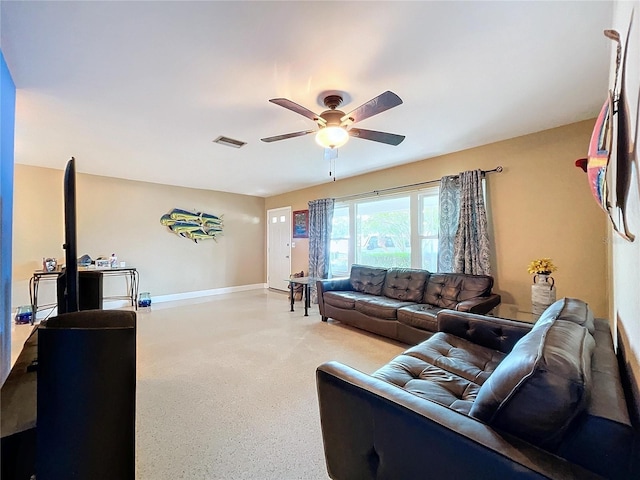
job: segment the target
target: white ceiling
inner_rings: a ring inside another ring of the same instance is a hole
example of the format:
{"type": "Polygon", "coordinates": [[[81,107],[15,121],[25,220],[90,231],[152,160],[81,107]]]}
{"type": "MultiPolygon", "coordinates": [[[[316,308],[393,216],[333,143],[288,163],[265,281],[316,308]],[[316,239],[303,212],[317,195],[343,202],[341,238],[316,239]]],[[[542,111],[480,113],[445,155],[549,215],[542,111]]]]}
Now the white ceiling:
{"type": "Polygon", "coordinates": [[[326,109],[317,101],[320,92],[333,89],[347,92],[352,100],[340,108],[347,112],[388,89],[402,97],[404,104],[356,124],[363,128],[407,135],[399,147],[353,138],[339,151],[337,178],[353,176],[595,117],[607,91],[611,44],[601,32],[611,24],[611,2],[199,2],[79,2],[18,2],[3,0],[0,4],[1,48],[17,88],[16,163],[63,169],[68,157],[76,156],[78,170],[85,173],[260,196],[268,196],[330,181],[327,162],[311,134],[270,144],[259,141],[262,137],[316,128],[312,121],[267,101],[282,96],[319,113],[326,109]],[[211,143],[220,134],[247,142],[246,147],[235,149],[211,143]]]}

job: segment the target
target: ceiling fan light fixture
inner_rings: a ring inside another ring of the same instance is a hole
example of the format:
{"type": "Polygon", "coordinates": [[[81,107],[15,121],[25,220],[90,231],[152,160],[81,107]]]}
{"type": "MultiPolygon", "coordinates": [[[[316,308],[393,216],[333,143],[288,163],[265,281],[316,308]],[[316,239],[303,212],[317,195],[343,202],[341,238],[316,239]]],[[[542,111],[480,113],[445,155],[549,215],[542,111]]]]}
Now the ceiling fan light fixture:
{"type": "Polygon", "coordinates": [[[328,126],[320,129],[316,135],[316,142],[321,146],[325,148],[338,148],[344,145],[348,141],[349,137],[347,130],[339,126],[328,126]]]}

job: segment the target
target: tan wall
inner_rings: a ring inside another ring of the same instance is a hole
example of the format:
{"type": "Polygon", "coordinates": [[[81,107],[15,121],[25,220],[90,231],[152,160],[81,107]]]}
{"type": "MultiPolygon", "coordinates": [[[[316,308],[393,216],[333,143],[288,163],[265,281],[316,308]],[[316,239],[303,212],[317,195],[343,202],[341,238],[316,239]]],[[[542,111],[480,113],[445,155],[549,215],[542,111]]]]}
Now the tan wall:
{"type": "MultiPolygon", "coordinates": [[[[613,300],[611,316],[620,330],[631,372],[635,380],[635,386],[638,404],[636,407],[640,416],[640,297],[639,293],[640,279],[640,186],[638,172],[638,147],[640,139],[636,137],[636,162],[631,181],[631,187],[627,200],[627,212],[630,231],[637,237],[633,243],[624,240],[615,234],[611,234],[612,253],[612,264],[613,300]]],[[[634,130],[638,119],[638,100],[640,81],[640,1],[632,2],[616,2],[614,6],[614,19],[613,26],[625,39],[632,8],[635,8],[632,35],[629,47],[627,77],[628,105],[630,109],[634,130]]],[[[612,67],[609,81],[613,82],[614,72],[612,67]]],[[[612,65],[616,55],[612,54],[612,65]]]]}
{"type": "MultiPolygon", "coordinates": [[[[264,198],[131,181],[84,174],[77,174],[77,231],[78,256],[88,254],[94,259],[100,255],[109,257],[114,251],[120,260],[137,268],[140,273],[140,289],[156,296],[264,283],[264,253],[265,247],[264,224],[264,198]],[[171,233],[159,223],[160,217],[174,208],[199,211],[224,216],[224,233],[217,242],[209,240],[196,243],[171,233]]],[[[63,171],[16,164],[14,186],[13,306],[29,304],[28,281],[33,271],[41,267],[41,257],[55,257],[64,263],[63,238],[63,171]]],[[[122,293],[125,283],[123,278],[105,279],[105,295],[122,293]]],[[[42,302],[55,301],[55,286],[42,284],[41,297],[42,302]]]]}
{"type": "MultiPolygon", "coordinates": [[[[605,217],[591,196],[585,174],[573,165],[576,159],[585,156],[594,122],[590,120],[485,146],[326,184],[277,196],[267,198],[265,208],[275,208],[289,205],[295,210],[307,208],[307,202],[312,199],[343,196],[435,179],[469,169],[490,170],[501,164],[505,171],[487,175],[488,204],[491,215],[491,233],[494,245],[493,271],[496,282],[495,290],[503,296],[503,302],[516,304],[523,310],[530,310],[530,287],[532,279],[527,272],[527,265],[532,259],[550,256],[558,267],[555,277],[558,297],[568,296],[581,298],[590,303],[597,315],[606,316],[608,303],[606,277],[607,271],[606,226],[605,217]]],[[[292,255],[292,270],[308,270],[308,240],[298,241],[292,255]]]]}

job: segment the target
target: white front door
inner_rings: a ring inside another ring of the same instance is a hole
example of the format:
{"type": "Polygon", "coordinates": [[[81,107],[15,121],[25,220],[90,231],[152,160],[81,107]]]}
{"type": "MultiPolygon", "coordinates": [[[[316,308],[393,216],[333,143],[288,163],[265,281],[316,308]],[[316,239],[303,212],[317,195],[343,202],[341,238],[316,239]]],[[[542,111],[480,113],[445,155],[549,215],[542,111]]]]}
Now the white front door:
{"type": "Polygon", "coordinates": [[[284,207],[267,211],[268,233],[267,258],[268,266],[267,264],[268,273],[267,284],[269,288],[281,290],[288,290],[288,285],[287,280],[291,273],[291,234],[292,230],[291,221],[291,207],[284,207]]]}

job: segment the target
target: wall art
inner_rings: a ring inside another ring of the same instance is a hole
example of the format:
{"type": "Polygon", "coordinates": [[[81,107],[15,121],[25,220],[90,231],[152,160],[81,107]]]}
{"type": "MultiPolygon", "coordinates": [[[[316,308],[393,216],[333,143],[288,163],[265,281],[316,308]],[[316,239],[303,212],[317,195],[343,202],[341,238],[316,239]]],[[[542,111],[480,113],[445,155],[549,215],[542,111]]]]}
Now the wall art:
{"type": "Polygon", "coordinates": [[[308,238],[309,222],[309,210],[300,210],[298,211],[293,211],[293,238],[308,238]]]}
{"type": "Polygon", "coordinates": [[[627,223],[626,212],[627,198],[630,188],[632,164],[638,162],[636,146],[634,142],[638,137],[638,123],[640,112],[640,105],[636,106],[636,124],[635,133],[631,132],[631,120],[626,89],[626,76],[627,56],[632,27],[632,19],[628,28],[623,54],[620,34],[614,30],[605,30],[604,35],[615,43],[617,55],[613,87],[609,92],[595,124],[588,150],[588,158],[576,160],[575,164],[586,172],[592,193],[597,202],[608,215],[615,232],[623,238],[631,242],[635,240],[635,235],[630,232],[627,223]],[[612,149],[614,137],[616,149],[612,149]]]}
{"type": "Polygon", "coordinates": [[[171,232],[188,239],[192,240],[196,243],[200,240],[212,239],[217,241],[217,236],[222,235],[223,225],[223,220],[222,215],[218,216],[201,212],[192,212],[176,208],[161,216],[160,223],[168,228],[171,232]]]}

